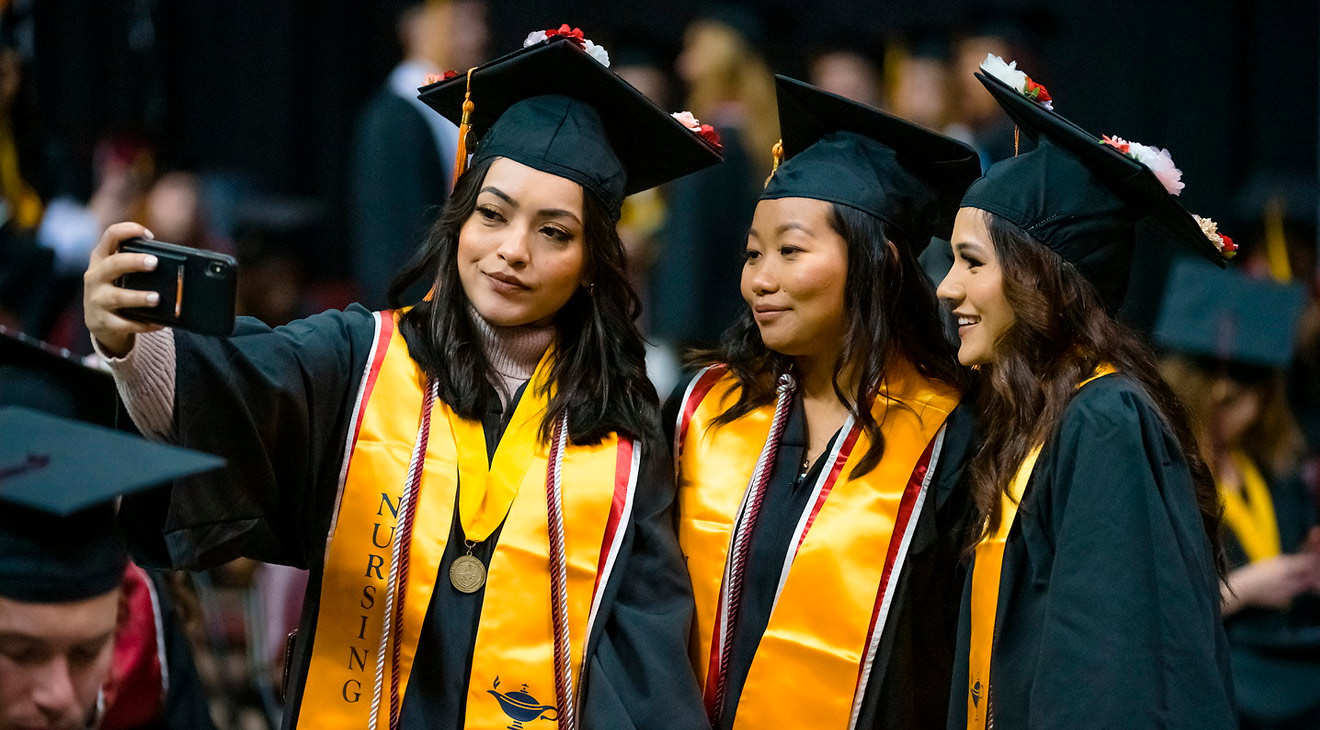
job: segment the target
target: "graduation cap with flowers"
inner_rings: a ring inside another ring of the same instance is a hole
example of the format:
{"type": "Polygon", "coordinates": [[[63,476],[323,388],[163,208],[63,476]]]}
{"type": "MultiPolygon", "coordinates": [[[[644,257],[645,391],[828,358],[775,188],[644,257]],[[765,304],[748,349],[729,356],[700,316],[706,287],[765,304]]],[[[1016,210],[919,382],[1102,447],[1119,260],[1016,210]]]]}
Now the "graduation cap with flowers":
{"type": "Polygon", "coordinates": [[[600,199],[617,218],[624,197],[696,171],[723,159],[715,132],[693,119],[679,118],[663,110],[608,68],[608,53],[577,29],[563,26],[529,34],[523,48],[463,73],[446,73],[418,91],[420,100],[461,127],[454,180],[465,170],[469,151],[472,165],[501,156],[578,183],[600,199]]]}
{"type": "Polygon", "coordinates": [[[968,189],[961,205],[986,210],[1014,224],[1072,264],[1097,289],[1109,310],[1119,309],[1125,297],[1133,255],[1136,223],[1149,218],[1161,224],[1171,237],[1204,258],[1220,265],[1237,250],[1231,239],[1219,233],[1213,221],[1192,215],[1176,200],[1185,185],[1168,152],[1118,138],[1094,135],[1054,111],[1050,93],[1011,63],[990,55],[976,76],[1016,124],[1020,132],[1036,145],[1032,150],[992,165],[985,175],[968,189]]]}

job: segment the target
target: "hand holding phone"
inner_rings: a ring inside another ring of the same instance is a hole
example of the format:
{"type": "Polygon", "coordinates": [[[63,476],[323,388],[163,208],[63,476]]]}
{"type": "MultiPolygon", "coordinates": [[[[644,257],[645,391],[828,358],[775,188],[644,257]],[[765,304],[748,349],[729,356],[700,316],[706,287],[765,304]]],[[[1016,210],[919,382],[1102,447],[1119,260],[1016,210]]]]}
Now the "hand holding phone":
{"type": "Polygon", "coordinates": [[[224,254],[141,238],[131,238],[119,244],[119,252],[151,255],[157,259],[156,267],[150,271],[136,271],[123,274],[117,283],[120,288],[157,293],[158,299],[154,306],[130,307],[119,310],[120,314],[129,319],[163,325],[209,335],[230,335],[233,329],[237,266],[233,258],[224,254]]]}

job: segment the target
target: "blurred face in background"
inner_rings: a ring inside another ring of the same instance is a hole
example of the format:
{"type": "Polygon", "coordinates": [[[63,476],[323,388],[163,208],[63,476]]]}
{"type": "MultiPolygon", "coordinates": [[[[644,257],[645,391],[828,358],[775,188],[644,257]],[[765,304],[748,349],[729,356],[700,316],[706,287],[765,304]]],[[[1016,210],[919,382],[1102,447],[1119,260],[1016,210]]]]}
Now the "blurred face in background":
{"type": "Polygon", "coordinates": [[[460,229],[457,250],[458,275],[468,301],[484,319],[500,327],[548,323],[580,287],[585,286],[586,247],[583,188],[577,183],[501,157],[492,163],[481,186],[474,211],[460,229]]]}
{"type": "Polygon", "coordinates": [[[0,597],[0,730],[34,729],[75,730],[86,727],[93,712],[99,691],[109,677],[120,606],[120,589],[88,600],[53,604],[26,603],[0,597]]]}
{"type": "Polygon", "coordinates": [[[160,240],[196,247],[203,227],[201,194],[199,182],[195,176],[185,172],[173,172],[165,174],[151,187],[146,199],[146,224],[160,240]]]}
{"type": "Polygon", "coordinates": [[[840,50],[822,54],[812,62],[810,72],[810,83],[826,91],[875,107],[880,106],[880,80],[878,71],[873,63],[859,54],[849,51],[840,50]]]}
{"type": "Polygon", "coordinates": [[[997,36],[970,36],[958,42],[953,71],[954,92],[961,121],[974,129],[989,121],[997,119],[1002,115],[1000,108],[988,91],[973,77],[990,52],[1009,62],[1014,61],[1013,52],[1006,40],[997,36]]]}
{"type": "Polygon", "coordinates": [[[832,203],[808,198],[784,198],[759,201],[747,239],[740,292],[750,308],[765,346],[790,357],[825,357],[832,362],[840,350],[847,324],[844,302],[847,271],[847,242],[830,224],[832,203]]]}
{"type": "Polygon", "coordinates": [[[702,20],[691,24],[685,32],[683,48],[675,63],[676,72],[682,81],[690,86],[706,81],[717,80],[722,76],[733,73],[744,45],[742,38],[736,31],[721,23],[702,20]]]}
{"type": "Polygon", "coordinates": [[[401,34],[406,56],[423,58],[440,70],[466,70],[487,60],[486,45],[488,38],[485,3],[477,0],[454,0],[450,2],[429,2],[405,15],[401,21],[401,34]]]}
{"type": "Polygon", "coordinates": [[[941,130],[948,120],[948,69],[946,64],[937,58],[925,57],[907,57],[900,61],[894,77],[894,84],[889,94],[890,112],[932,130],[941,130]]]}

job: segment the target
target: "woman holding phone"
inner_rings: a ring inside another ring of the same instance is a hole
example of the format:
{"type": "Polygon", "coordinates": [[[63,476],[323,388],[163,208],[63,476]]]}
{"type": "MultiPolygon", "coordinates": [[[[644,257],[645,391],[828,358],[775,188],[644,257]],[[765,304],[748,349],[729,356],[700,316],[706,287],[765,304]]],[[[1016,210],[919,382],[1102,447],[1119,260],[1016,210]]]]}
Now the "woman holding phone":
{"type": "Polygon", "coordinates": [[[673,486],[660,437],[657,399],[645,376],[643,343],[633,323],[637,308],[615,226],[623,197],[719,161],[718,147],[652,104],[605,67],[603,50],[566,26],[531,36],[520,51],[422,88],[421,100],[462,125],[460,149],[455,189],[419,255],[394,288],[396,310],[327,312],[276,329],[242,318],[229,338],[156,330],[122,319],[114,310],[144,303],[143,295],[114,287],[118,274],[145,266],[142,259],[114,253],[117,241],[147,232],[135,224],[114,225],[105,234],[86,275],[86,320],[101,350],[113,357],[120,391],[141,430],[228,458],[231,467],[220,478],[184,480],[166,492],[125,503],[125,517],[143,555],[160,564],[200,569],[241,555],[311,570],[285,725],[318,728],[499,727],[540,718],[562,727],[704,727],[696,683],[683,657],[692,603],[672,525],[673,486]],[[409,308],[396,297],[418,277],[431,283],[431,294],[409,308]]]}

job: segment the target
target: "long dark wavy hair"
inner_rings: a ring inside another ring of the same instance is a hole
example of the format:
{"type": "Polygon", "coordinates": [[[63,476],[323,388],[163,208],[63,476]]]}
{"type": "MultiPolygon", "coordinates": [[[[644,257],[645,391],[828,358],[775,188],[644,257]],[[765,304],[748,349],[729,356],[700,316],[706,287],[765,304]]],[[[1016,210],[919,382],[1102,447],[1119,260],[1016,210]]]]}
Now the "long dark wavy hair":
{"type": "Polygon", "coordinates": [[[979,513],[987,517],[983,534],[992,534],[1002,518],[1001,495],[1007,493],[1018,468],[1034,447],[1058,432],[1065,409],[1077,390],[1077,384],[1090,377],[1100,363],[1109,363],[1146,392],[1178,440],[1192,475],[1204,527],[1221,573],[1223,568],[1219,547],[1220,503],[1212,475],[1201,455],[1185,408],[1162,377],[1155,357],[1138,335],[1107,313],[1096,290],[1072,265],[1004,218],[982,211],[1002,272],[1003,292],[1016,318],[996,342],[994,361],[978,369],[977,402],[985,440],[969,464],[973,494],[979,513]]]}
{"type": "MultiPolygon", "coordinates": [[[[850,476],[862,476],[877,465],[884,453],[884,438],[869,406],[885,377],[890,358],[900,354],[910,360],[921,375],[959,388],[965,383],[952,346],[942,335],[943,327],[935,291],[919,266],[909,242],[893,238],[884,222],[869,214],[842,204],[832,204],[827,223],[847,244],[847,269],[843,299],[847,326],[833,375],[833,389],[870,440],[870,446],[850,476]],[[845,392],[839,377],[845,372],[856,373],[857,386],[852,393],[845,392]]],[[[738,400],[715,420],[717,425],[727,424],[775,400],[777,379],[791,368],[792,358],[767,348],[763,341],[750,309],[746,307],[722,337],[720,348],[694,352],[687,358],[692,365],[726,364],[738,382],[738,400]]]]}
{"type": "MultiPolygon", "coordinates": [[[[625,254],[612,217],[597,196],[584,189],[583,198],[586,277],[593,289],[579,289],[553,318],[557,330],[556,353],[548,381],[556,386],[540,431],[543,439],[549,441],[555,424],[568,413],[568,438],[575,444],[597,443],[612,432],[654,442],[660,439],[658,399],[645,371],[645,346],[635,324],[641,305],[627,278],[625,254]]],[[[468,302],[456,268],[459,231],[474,211],[491,159],[473,166],[461,176],[422,247],[388,290],[391,306],[399,308],[404,290],[423,277],[433,282],[432,298],[416,304],[401,318],[400,329],[409,346],[411,356],[438,384],[439,397],[463,418],[481,420],[494,391],[489,364],[470,318],[468,302]]]]}

